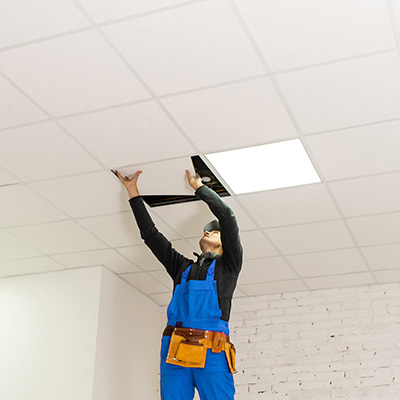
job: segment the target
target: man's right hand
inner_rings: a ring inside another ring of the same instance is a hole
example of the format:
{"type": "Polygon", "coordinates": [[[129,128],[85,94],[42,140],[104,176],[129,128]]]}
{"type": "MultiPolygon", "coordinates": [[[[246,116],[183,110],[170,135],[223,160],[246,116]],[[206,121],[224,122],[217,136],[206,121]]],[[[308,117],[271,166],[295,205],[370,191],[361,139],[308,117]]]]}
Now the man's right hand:
{"type": "Polygon", "coordinates": [[[128,192],[130,198],[136,197],[140,195],[139,194],[137,186],[137,182],[140,175],[143,171],[139,170],[140,171],[137,171],[135,175],[130,179],[126,176],[125,178],[117,171],[116,170],[116,175],[117,175],[121,182],[126,188],[128,192]]]}

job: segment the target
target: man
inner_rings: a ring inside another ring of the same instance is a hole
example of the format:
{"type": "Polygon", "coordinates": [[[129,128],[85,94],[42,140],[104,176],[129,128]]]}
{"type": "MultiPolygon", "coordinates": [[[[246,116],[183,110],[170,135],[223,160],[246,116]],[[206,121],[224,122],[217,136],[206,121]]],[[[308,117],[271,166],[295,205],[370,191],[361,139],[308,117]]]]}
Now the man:
{"type": "Polygon", "coordinates": [[[214,191],[203,185],[199,175],[193,176],[186,170],[188,182],[199,198],[205,202],[217,219],[205,226],[203,236],[200,240],[201,255],[195,254],[198,260],[194,262],[173,249],[171,244],[156,228],[138,192],[137,182],[142,171],[138,171],[133,178],[123,177],[117,172],[118,177],[127,190],[130,197],[129,201],[143,240],[157,258],[164,266],[174,282],[174,292],[168,308],[168,324],[163,334],[161,350],[161,400],[192,400],[194,396],[194,388],[196,387],[202,400],[233,400],[235,391],[233,379],[235,351],[229,340],[229,328],[228,324],[232,298],[242,264],[242,250],[237,222],[232,210],[214,191]]]}

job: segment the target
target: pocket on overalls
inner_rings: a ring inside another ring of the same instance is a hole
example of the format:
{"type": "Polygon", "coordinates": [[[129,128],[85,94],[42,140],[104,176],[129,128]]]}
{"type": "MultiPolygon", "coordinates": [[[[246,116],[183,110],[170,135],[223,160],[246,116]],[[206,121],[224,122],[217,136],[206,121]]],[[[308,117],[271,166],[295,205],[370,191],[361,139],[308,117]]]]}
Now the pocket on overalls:
{"type": "Polygon", "coordinates": [[[187,341],[185,337],[174,334],[172,334],[167,356],[166,361],[167,363],[177,365],[184,367],[192,367],[203,368],[205,364],[206,359],[207,349],[204,343],[200,339],[199,343],[195,343],[187,341]]]}
{"type": "Polygon", "coordinates": [[[232,343],[226,342],[225,345],[225,352],[229,368],[232,374],[236,372],[237,372],[235,368],[236,355],[236,351],[234,346],[232,343]]]}

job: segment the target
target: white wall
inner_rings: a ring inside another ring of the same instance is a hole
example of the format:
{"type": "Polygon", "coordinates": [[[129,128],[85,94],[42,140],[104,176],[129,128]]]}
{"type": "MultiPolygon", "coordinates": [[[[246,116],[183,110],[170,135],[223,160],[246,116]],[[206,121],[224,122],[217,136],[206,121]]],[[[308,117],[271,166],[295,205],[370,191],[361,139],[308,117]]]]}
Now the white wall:
{"type": "Polygon", "coordinates": [[[7,400],[87,400],[92,398],[93,378],[95,358],[101,276],[101,268],[63,271],[60,272],[0,279],[0,398],[7,400]]]}
{"type": "Polygon", "coordinates": [[[139,399],[154,400],[159,399],[159,359],[161,334],[159,318],[161,308],[107,270],[103,270],[101,293],[95,374],[93,396],[93,400],[132,400],[139,399]]]}
{"type": "Polygon", "coordinates": [[[400,284],[390,284],[341,289],[334,289],[234,299],[231,322],[231,337],[238,351],[237,370],[235,380],[237,393],[236,400],[265,399],[310,399],[314,400],[341,399],[357,400],[362,399],[398,400],[400,396],[400,284]]]}
{"type": "Polygon", "coordinates": [[[50,273],[0,279],[0,400],[106,400],[158,399],[158,363],[160,339],[160,308],[121,279],[100,266],[86,269],[75,269],[50,273]],[[139,328],[147,323],[149,332],[139,328]]]}

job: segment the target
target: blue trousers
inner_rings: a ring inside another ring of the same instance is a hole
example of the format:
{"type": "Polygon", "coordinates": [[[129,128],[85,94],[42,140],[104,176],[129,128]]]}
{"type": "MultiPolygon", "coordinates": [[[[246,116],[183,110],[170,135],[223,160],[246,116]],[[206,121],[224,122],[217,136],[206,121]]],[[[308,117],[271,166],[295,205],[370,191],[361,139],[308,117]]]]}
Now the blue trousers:
{"type": "Polygon", "coordinates": [[[161,358],[160,371],[161,379],[160,384],[162,400],[193,400],[196,387],[202,400],[234,400],[235,390],[233,376],[229,369],[225,354],[225,352],[217,353],[213,353],[209,348],[207,351],[206,363],[204,368],[187,368],[171,364],[165,362],[170,341],[170,336],[164,336],[161,345],[161,358]]]}

